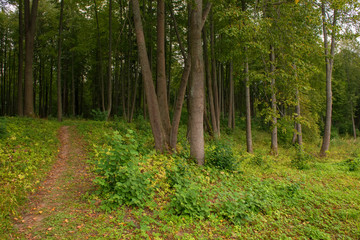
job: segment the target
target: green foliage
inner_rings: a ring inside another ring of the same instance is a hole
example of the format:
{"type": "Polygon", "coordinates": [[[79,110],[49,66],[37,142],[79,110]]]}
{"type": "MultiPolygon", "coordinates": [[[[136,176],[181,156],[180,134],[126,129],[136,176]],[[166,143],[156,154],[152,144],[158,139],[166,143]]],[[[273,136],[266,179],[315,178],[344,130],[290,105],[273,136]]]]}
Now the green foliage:
{"type": "Polygon", "coordinates": [[[293,136],[294,132],[294,121],[291,120],[287,118],[282,118],[278,120],[278,135],[279,143],[280,143],[284,146],[291,146],[293,136]]]}
{"type": "Polygon", "coordinates": [[[214,141],[207,149],[206,156],[206,165],[212,166],[221,169],[228,170],[232,171],[237,169],[237,165],[238,165],[230,144],[229,142],[218,141],[214,141]]]}
{"type": "Polygon", "coordinates": [[[107,115],[108,115],[107,111],[102,111],[99,109],[92,109],[91,112],[91,116],[93,120],[98,121],[106,121],[107,119],[107,115]]]}
{"type": "Polygon", "coordinates": [[[58,149],[57,131],[59,124],[55,122],[45,120],[25,118],[15,118],[2,118],[0,125],[6,123],[6,138],[0,140],[0,229],[5,231],[9,230],[10,217],[17,216],[19,206],[22,206],[26,200],[27,194],[35,192],[37,186],[44,178],[47,172],[55,161],[57,155],[58,149]]]}
{"type": "Polygon", "coordinates": [[[296,154],[294,158],[292,158],[291,163],[292,166],[300,170],[309,169],[309,165],[314,159],[314,157],[308,153],[304,151],[301,147],[298,146],[296,152],[296,154]]]}
{"type": "Polygon", "coordinates": [[[270,167],[269,158],[269,156],[265,154],[257,153],[255,155],[251,157],[249,163],[256,166],[261,167],[265,169],[270,167]]]}
{"type": "Polygon", "coordinates": [[[94,182],[100,187],[100,193],[104,196],[105,200],[103,206],[104,210],[110,210],[115,207],[124,204],[131,206],[144,206],[151,197],[152,191],[150,187],[151,179],[151,174],[144,171],[138,150],[138,145],[134,138],[133,131],[129,129],[126,134],[123,136],[116,132],[108,139],[109,145],[98,149],[99,159],[96,163],[97,168],[96,171],[100,176],[96,178],[94,182]]]}
{"type": "Polygon", "coordinates": [[[183,184],[179,185],[174,185],[175,191],[174,195],[171,200],[170,205],[173,212],[178,215],[187,215],[198,218],[205,218],[209,216],[210,212],[210,205],[206,198],[205,194],[198,185],[194,184],[183,184]]]}
{"type": "Polygon", "coordinates": [[[347,162],[345,162],[348,167],[349,171],[356,171],[360,169],[360,157],[355,157],[357,158],[351,158],[347,160],[345,161],[347,162]]]}
{"type": "Polygon", "coordinates": [[[5,138],[7,134],[6,123],[6,119],[2,117],[0,119],[0,139],[1,139],[5,138]]]}

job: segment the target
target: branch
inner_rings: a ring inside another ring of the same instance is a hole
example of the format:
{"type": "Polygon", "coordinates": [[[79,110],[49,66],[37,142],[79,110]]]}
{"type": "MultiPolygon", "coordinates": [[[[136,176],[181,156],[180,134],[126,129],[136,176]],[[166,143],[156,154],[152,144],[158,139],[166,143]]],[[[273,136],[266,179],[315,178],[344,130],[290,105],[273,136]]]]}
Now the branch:
{"type": "Polygon", "coordinates": [[[212,3],[208,2],[204,10],[203,9],[202,18],[202,24],[201,29],[204,27],[207,17],[211,9],[212,3]]]}

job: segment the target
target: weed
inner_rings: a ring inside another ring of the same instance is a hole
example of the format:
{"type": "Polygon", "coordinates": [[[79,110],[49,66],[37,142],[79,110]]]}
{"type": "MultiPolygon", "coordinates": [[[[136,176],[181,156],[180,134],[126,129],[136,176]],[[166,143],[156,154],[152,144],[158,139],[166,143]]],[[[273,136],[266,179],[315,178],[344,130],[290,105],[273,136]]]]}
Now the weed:
{"type": "Polygon", "coordinates": [[[220,169],[228,170],[232,171],[237,169],[237,164],[236,159],[229,143],[219,141],[215,141],[207,150],[206,157],[206,164],[220,169]]]}
{"type": "Polygon", "coordinates": [[[107,115],[108,115],[107,111],[102,111],[98,109],[92,109],[90,115],[91,113],[91,115],[93,119],[93,120],[98,121],[106,121],[107,119],[107,115]]]}
{"type": "Polygon", "coordinates": [[[97,167],[96,171],[100,176],[96,178],[94,182],[100,187],[100,193],[105,199],[102,209],[109,210],[124,203],[130,206],[144,206],[150,198],[152,191],[150,187],[151,181],[151,174],[143,171],[141,166],[143,163],[141,162],[139,154],[137,150],[138,146],[133,136],[133,131],[129,129],[127,133],[124,137],[115,131],[109,140],[109,148],[99,148],[98,153],[100,158],[96,163],[97,167]]]}
{"type": "Polygon", "coordinates": [[[298,147],[296,153],[295,157],[291,159],[291,165],[297,169],[302,170],[309,169],[309,163],[313,161],[314,159],[315,158],[311,155],[307,153],[300,147],[298,147]]]}

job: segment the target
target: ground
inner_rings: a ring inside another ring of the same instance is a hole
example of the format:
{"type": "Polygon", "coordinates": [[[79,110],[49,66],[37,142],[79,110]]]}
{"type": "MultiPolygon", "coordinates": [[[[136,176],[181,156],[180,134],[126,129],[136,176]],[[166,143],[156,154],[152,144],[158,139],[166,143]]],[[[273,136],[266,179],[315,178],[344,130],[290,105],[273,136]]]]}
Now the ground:
{"type": "MultiPolygon", "coordinates": [[[[74,127],[63,126],[58,130],[58,135],[61,145],[56,162],[49,173],[47,178],[38,188],[37,192],[29,197],[28,205],[24,207],[23,212],[20,219],[16,217],[16,227],[23,236],[27,239],[39,239],[43,233],[50,235],[52,230],[57,226],[52,225],[51,219],[61,218],[64,213],[70,214],[75,212],[84,214],[88,211],[81,208],[76,208],[77,204],[73,203],[81,203],[83,194],[92,188],[92,184],[91,175],[88,170],[85,160],[86,156],[84,152],[82,139],[77,135],[74,127]]],[[[79,224],[69,231],[69,235],[73,231],[78,231],[83,226],[79,221],[79,224]]],[[[62,224],[65,225],[74,220],[65,218],[62,224]]]]}

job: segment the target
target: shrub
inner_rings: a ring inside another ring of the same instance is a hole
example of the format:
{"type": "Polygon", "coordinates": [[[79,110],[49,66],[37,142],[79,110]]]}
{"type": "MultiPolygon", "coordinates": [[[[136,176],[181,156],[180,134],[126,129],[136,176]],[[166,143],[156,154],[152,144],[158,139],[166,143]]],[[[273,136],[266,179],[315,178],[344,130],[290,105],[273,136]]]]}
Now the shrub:
{"type": "Polygon", "coordinates": [[[150,198],[152,191],[150,187],[151,181],[151,174],[143,171],[144,170],[140,167],[145,164],[141,162],[139,154],[137,150],[138,146],[133,136],[133,131],[129,130],[125,136],[120,135],[118,132],[114,132],[113,136],[109,138],[109,148],[97,150],[101,158],[96,162],[97,168],[97,172],[100,176],[95,179],[95,183],[100,186],[100,192],[105,198],[103,209],[108,210],[118,205],[123,204],[138,206],[144,206],[145,204],[150,198]]]}
{"type": "Polygon", "coordinates": [[[171,200],[170,206],[176,215],[188,215],[194,217],[200,218],[205,218],[209,216],[210,212],[210,203],[206,200],[206,196],[201,190],[199,186],[195,184],[183,184],[179,185],[175,185],[175,192],[171,200]]]}
{"type": "Polygon", "coordinates": [[[279,132],[278,130],[279,143],[283,144],[281,145],[289,146],[291,145],[294,132],[294,124],[292,120],[286,118],[282,118],[278,120],[278,126],[279,132]]]}
{"type": "Polygon", "coordinates": [[[91,117],[92,115],[93,120],[98,121],[106,121],[107,119],[107,113],[108,115],[107,111],[102,111],[98,109],[92,109],[90,115],[91,113],[91,117]]]}
{"type": "Polygon", "coordinates": [[[350,172],[351,171],[357,171],[360,167],[360,158],[352,158],[347,160],[346,159],[346,164],[348,167],[350,172]]]}
{"type": "Polygon", "coordinates": [[[215,141],[210,147],[207,152],[206,155],[206,165],[212,166],[221,169],[228,170],[232,171],[237,169],[237,164],[236,159],[229,143],[225,143],[220,141],[215,141]]]}
{"type": "Polygon", "coordinates": [[[6,119],[4,118],[0,118],[0,139],[1,139],[5,138],[7,134],[6,123],[6,119]]]}
{"type": "Polygon", "coordinates": [[[308,169],[309,167],[309,163],[314,160],[313,156],[312,156],[304,151],[301,147],[298,147],[296,153],[295,157],[291,160],[291,165],[296,168],[300,170],[308,169]]]}
{"type": "Polygon", "coordinates": [[[259,167],[265,168],[265,169],[270,167],[268,159],[269,157],[267,155],[259,154],[261,153],[257,153],[250,159],[250,163],[253,165],[255,165],[259,167]]]}

